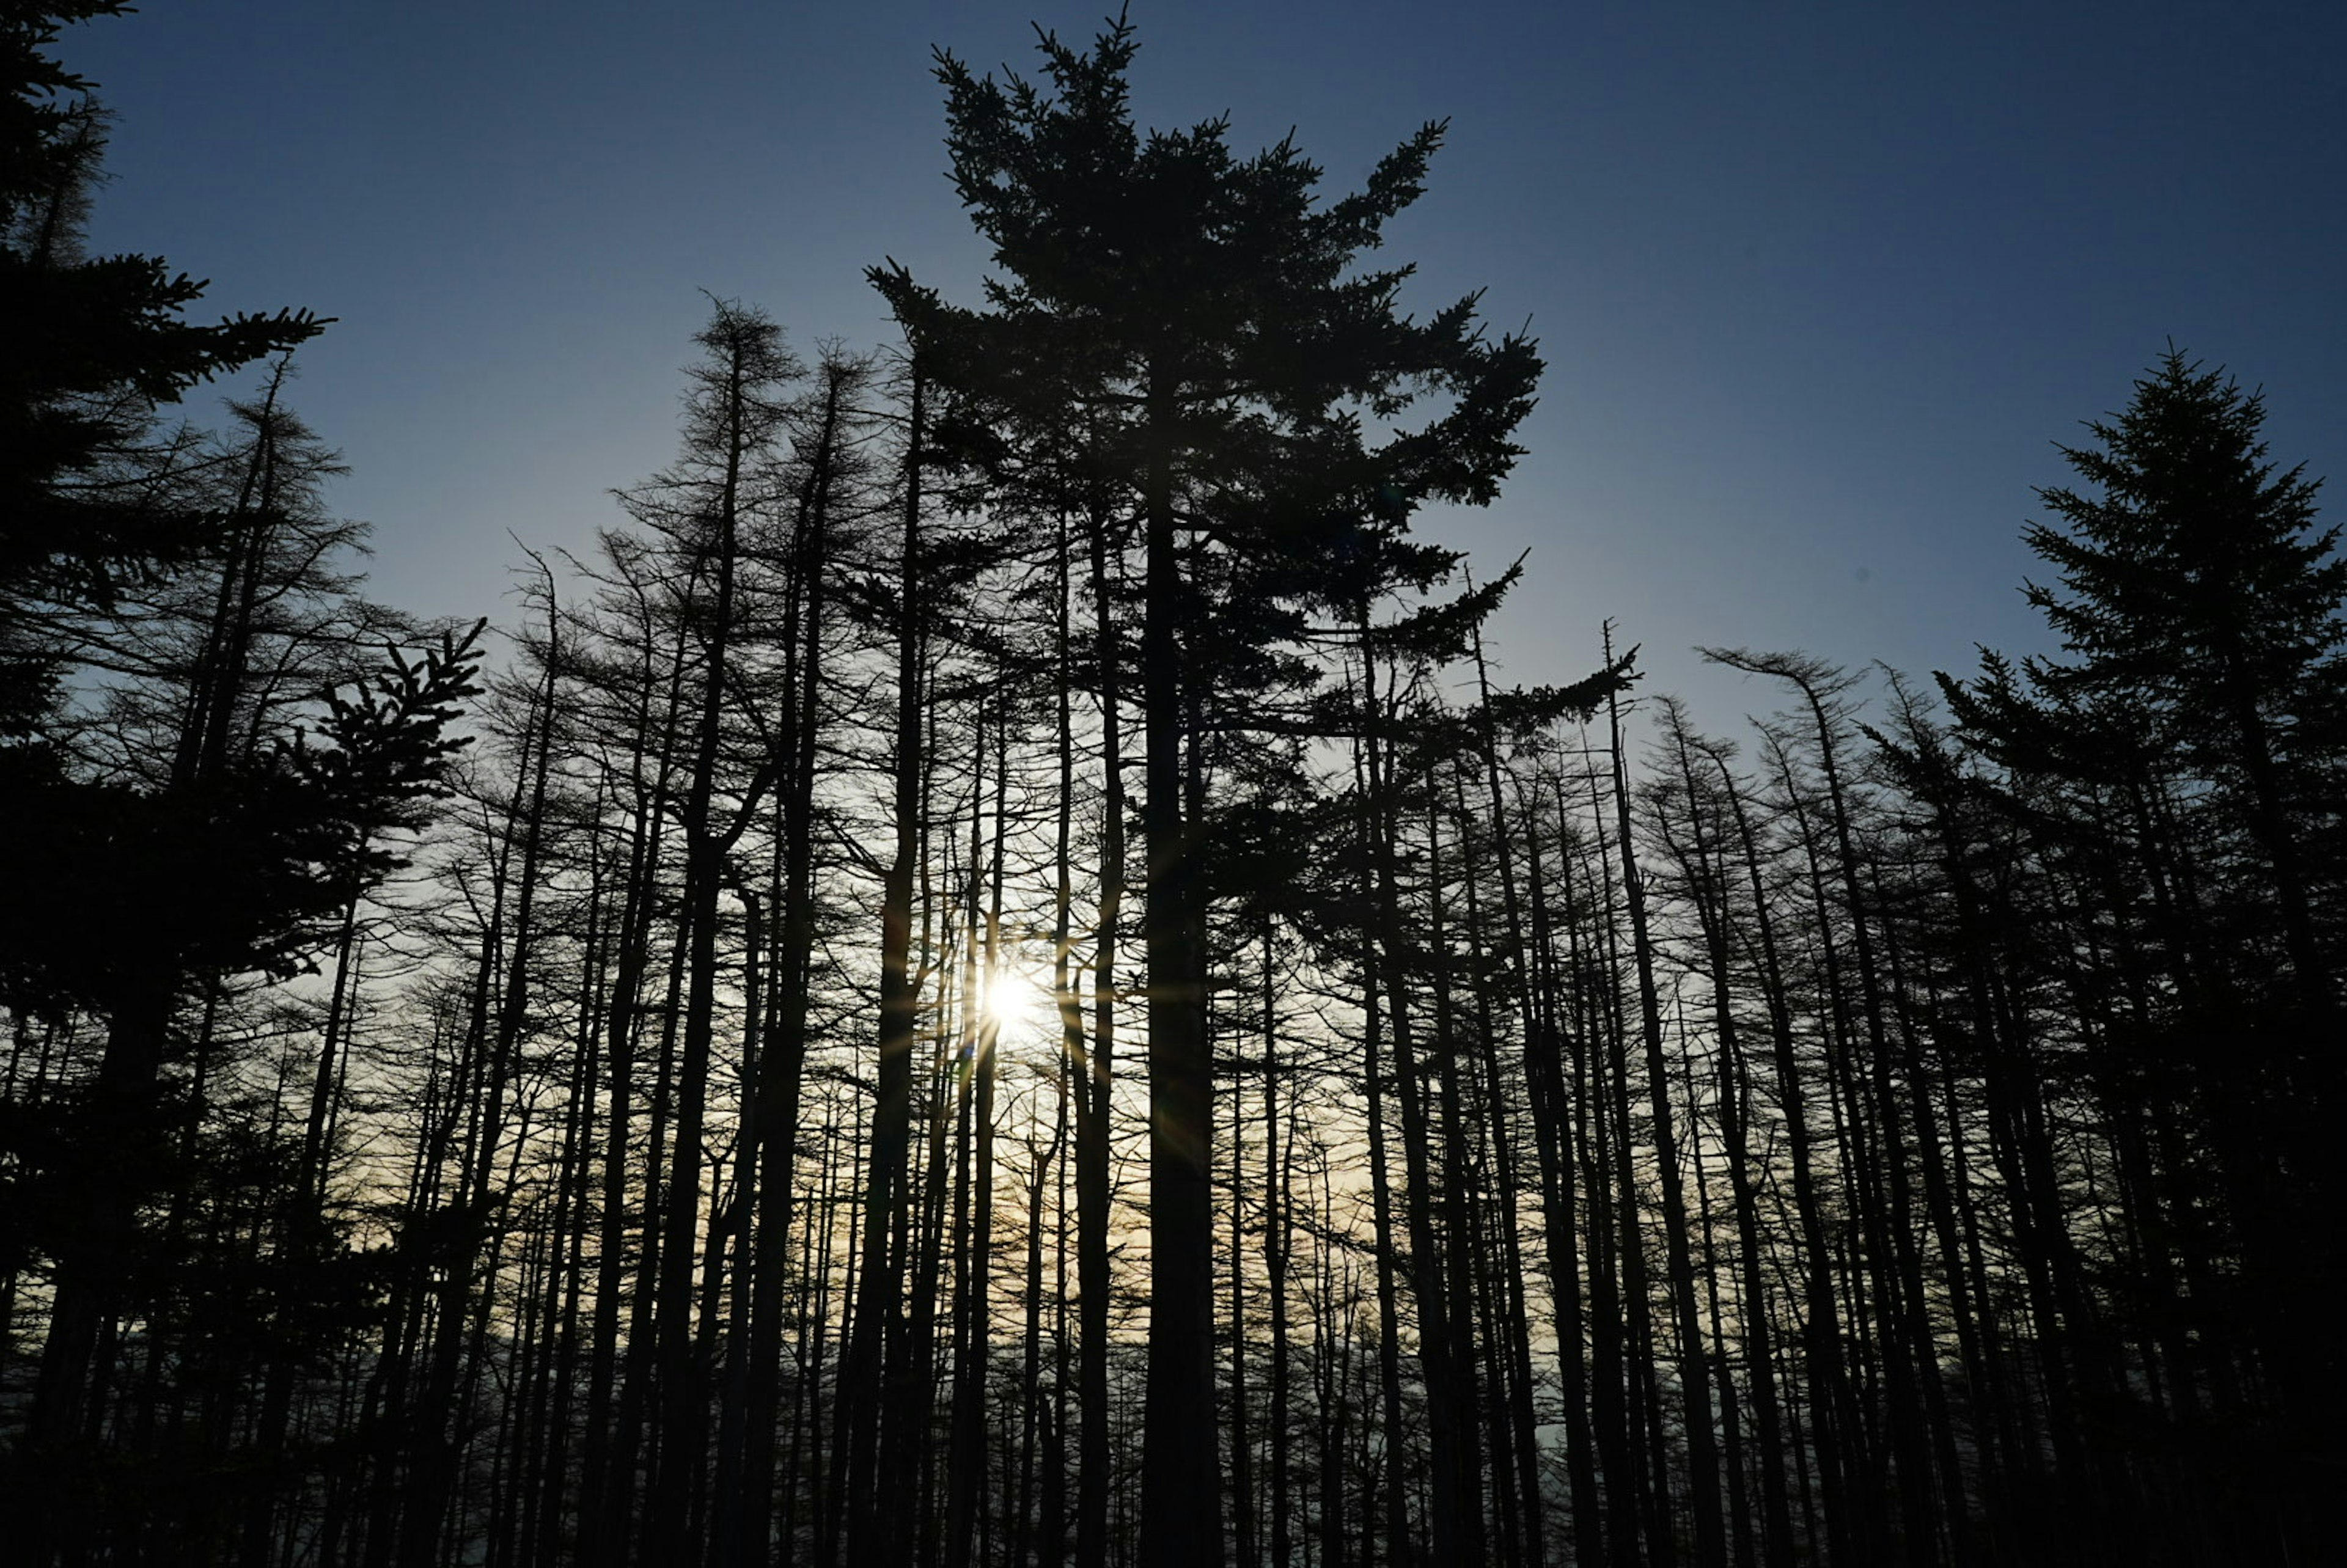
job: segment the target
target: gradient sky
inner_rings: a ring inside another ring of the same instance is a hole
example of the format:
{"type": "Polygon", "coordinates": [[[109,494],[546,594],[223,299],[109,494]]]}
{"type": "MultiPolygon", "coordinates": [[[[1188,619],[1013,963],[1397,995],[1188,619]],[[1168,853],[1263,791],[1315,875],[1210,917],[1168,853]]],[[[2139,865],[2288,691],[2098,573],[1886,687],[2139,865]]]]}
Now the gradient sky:
{"type": "MultiPolygon", "coordinates": [[[[1512,5],[1136,0],[1138,116],[1167,128],[1228,112],[1242,151],[1289,131],[1343,190],[1422,120],[1452,119],[1425,200],[1391,227],[1384,257],[1419,264],[1421,310],[1480,286],[1495,329],[1531,322],[1550,365],[1519,472],[1498,507],[1423,524],[1491,571],[1529,548],[1529,578],[1496,629],[1509,678],[1555,681],[1591,667],[1602,618],[1645,646],[1652,683],[1687,693],[1714,730],[1775,698],[1696,663],[1690,643],[1803,649],[1848,663],[1969,670],[1975,642],[2026,651],[2043,640],[2016,589],[2033,564],[2017,536],[2082,420],[2115,409],[2168,340],[2267,389],[2273,456],[2347,482],[2347,6],[2332,3],[1512,5]]],[[[679,378],[709,292],[765,305],[801,344],[888,335],[862,268],[888,255],[969,302],[986,260],[947,183],[933,44],[982,67],[1034,67],[1032,21],[1086,40],[1100,25],[1094,5],[553,0],[149,1],[141,14],[75,29],[60,47],[120,117],[92,233],[99,249],[154,251],[203,278],[219,310],[305,305],[342,319],[304,357],[297,405],[354,468],[333,502],[377,525],[374,595],[421,613],[507,616],[514,543],[583,548],[616,515],[608,495],[673,455],[679,378]]]]}

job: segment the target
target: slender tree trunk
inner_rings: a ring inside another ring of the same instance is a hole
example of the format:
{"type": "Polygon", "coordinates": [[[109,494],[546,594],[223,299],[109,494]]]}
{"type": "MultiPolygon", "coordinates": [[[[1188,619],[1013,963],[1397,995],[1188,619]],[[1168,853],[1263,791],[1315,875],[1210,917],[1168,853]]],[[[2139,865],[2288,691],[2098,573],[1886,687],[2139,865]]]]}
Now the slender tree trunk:
{"type": "Polygon", "coordinates": [[[884,1378],[901,1376],[887,1353],[897,1344],[905,1284],[905,1256],[900,1249],[909,1177],[912,1060],[917,1022],[917,997],[911,962],[915,874],[920,852],[925,769],[923,716],[925,689],[922,511],[926,384],[917,356],[912,369],[903,471],[893,778],[894,851],[883,885],[877,1078],[869,1166],[865,1194],[861,1273],[851,1330],[842,1365],[839,1418],[844,1431],[834,1450],[844,1475],[833,1481],[827,1532],[845,1543],[856,1568],[876,1568],[881,1563],[878,1476],[884,1378]]]}
{"type": "Polygon", "coordinates": [[[1093,965],[1094,1029],[1090,1054],[1080,1059],[1077,1074],[1078,1287],[1080,1301],[1080,1411],[1076,1562],[1086,1565],[1108,1561],[1111,1471],[1109,1389],[1111,1263],[1110,1113],[1115,1056],[1118,942],[1125,881],[1126,840],[1119,647],[1113,626],[1105,507],[1094,507],[1087,533],[1095,616],[1095,653],[1101,683],[1102,784],[1099,917],[1093,965]]]}
{"type": "Polygon", "coordinates": [[[1174,416],[1170,367],[1159,366],[1150,379],[1148,424],[1153,433],[1143,501],[1146,562],[1142,659],[1146,733],[1143,819],[1149,869],[1143,926],[1149,1028],[1151,1307],[1143,1485],[1142,1568],[1213,1568],[1223,1560],[1222,1493],[1214,1407],[1212,1186],[1210,1173],[1213,1093],[1200,939],[1204,912],[1194,825],[1184,811],[1185,754],[1194,678],[1181,631],[1192,612],[1177,535],[1171,456],[1174,416]]]}

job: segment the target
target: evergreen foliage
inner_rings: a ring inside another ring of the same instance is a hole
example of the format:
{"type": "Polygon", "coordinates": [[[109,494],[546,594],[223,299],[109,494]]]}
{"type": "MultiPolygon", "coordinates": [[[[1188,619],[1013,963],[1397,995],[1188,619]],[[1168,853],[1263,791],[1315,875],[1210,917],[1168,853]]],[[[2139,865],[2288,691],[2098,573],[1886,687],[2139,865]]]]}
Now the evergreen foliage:
{"type": "Polygon", "coordinates": [[[975,457],[1080,473],[1090,501],[1142,540],[1139,684],[1147,740],[1141,811],[1148,864],[1143,933],[1150,989],[1153,1311],[1143,1562],[1214,1563],[1223,1553],[1213,1389],[1212,1074],[1205,1010],[1213,887],[1242,821],[1268,815],[1275,790],[1232,812],[1208,806],[1203,778],[1236,774],[1225,745],[1317,680],[1312,610],[1358,621],[1389,594],[1433,587],[1458,558],[1406,540],[1409,515],[1429,501],[1488,502],[1520,450],[1509,438],[1532,403],[1540,364],[1529,340],[1482,341],[1471,295],[1419,324],[1399,306],[1410,269],[1362,270],[1388,222],[1417,199],[1444,128],[1430,124],[1379,163],[1360,192],[1323,202],[1315,194],[1322,172],[1288,140],[1247,159],[1231,151],[1225,120],[1144,134],[1132,123],[1127,77],[1138,41],[1122,18],[1081,53],[1046,35],[1040,45],[1050,86],[979,77],[941,56],[954,184],[998,267],[984,316],[945,309],[898,272],[874,272],[946,394],[979,422],[999,406],[1015,445],[979,444],[975,457]],[[1394,426],[1428,397],[1445,405],[1417,429],[1394,426]]]}
{"type": "Polygon", "coordinates": [[[1414,319],[1409,269],[1369,261],[1421,190],[1443,128],[1427,126],[1337,198],[1291,141],[1243,156],[1222,119],[1157,133],[1132,122],[1133,29],[1121,19],[1083,49],[1043,35],[1036,81],[938,60],[954,185],[994,256],[983,302],[960,306],[893,263],[870,275],[903,333],[889,359],[828,344],[801,359],[764,311],[714,298],[685,381],[678,459],[623,492],[587,560],[532,558],[509,654],[361,599],[333,456],[287,406],[283,357],[215,436],[159,423],[169,399],[314,332],[300,313],[189,326],[196,288],[153,261],[79,254],[102,118],[49,51],[66,24],[124,9],[101,0],[0,12],[0,1556],[26,1563],[441,1568],[1487,1563],[1631,1568],[2178,1568],[2322,1560],[2341,1454],[2338,978],[2342,961],[2342,564],[2311,478],[2268,456],[2261,397],[2171,349],[2067,456],[2078,477],[2025,536],[2048,569],[2027,591],[2061,646],[1921,692],[1793,651],[1705,650],[1782,701],[1738,745],[1665,695],[1628,702],[1636,661],[1596,628],[1597,672],[1554,685],[1498,687],[1481,629],[1529,569],[1482,576],[1410,530],[1428,507],[1492,500],[1542,366],[1529,339],[1482,333],[1475,295],[1414,319]]]}
{"type": "MultiPolygon", "coordinates": [[[[239,1444],[215,1430],[179,1451],[145,1430],[122,1446],[97,1441],[111,1349],[126,1313],[147,1322],[151,1387],[172,1367],[190,1397],[226,1398],[249,1375],[282,1392],[316,1344],[312,1316],[343,1312],[357,1284],[316,1207],[314,1172],[286,1193],[278,1160],[301,1148],[273,1126],[238,1141],[220,1137],[229,1038],[251,981],[308,970],[360,900],[405,863],[391,838],[423,828],[460,740],[446,732],[473,687],[479,627],[373,672],[351,649],[419,636],[412,623],[355,600],[334,557],[358,539],[318,502],[333,460],[279,403],[282,362],[263,400],[232,405],[240,440],[156,431],[159,409],[203,380],[303,342],[324,324],[304,311],[234,317],[208,328],[180,319],[203,287],[151,257],[85,258],[78,230],[102,141],[103,113],[46,52],[63,26],[123,6],[10,5],[0,21],[0,65],[10,87],[0,125],[0,995],[22,1043],[35,1029],[93,1042],[31,1102],[13,1098],[0,1149],[0,1187],[15,1199],[5,1248],[11,1277],[43,1281],[49,1318],[5,1489],[32,1561],[83,1548],[96,1520],[149,1518],[157,1493],[184,1494],[177,1522],[225,1530],[204,1490],[239,1444]],[[272,1215],[262,1250],[223,1258],[214,1227],[253,1207],[272,1215]]],[[[249,1447],[273,1464],[286,1410],[274,1397],[249,1447]]]]}

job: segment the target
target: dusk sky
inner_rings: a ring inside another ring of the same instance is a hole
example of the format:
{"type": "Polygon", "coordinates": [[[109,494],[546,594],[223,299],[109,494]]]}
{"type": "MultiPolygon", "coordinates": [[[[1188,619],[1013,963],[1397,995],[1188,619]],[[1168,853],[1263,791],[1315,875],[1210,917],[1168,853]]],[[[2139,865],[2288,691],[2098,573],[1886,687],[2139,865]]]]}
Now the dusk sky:
{"type": "MultiPolygon", "coordinates": [[[[1646,648],[1651,686],[1686,692],[1713,730],[1775,698],[1697,666],[1690,643],[1806,649],[1841,662],[1968,670],[1974,642],[2027,651],[2043,640],[2017,589],[2033,563],[2017,538],[2083,419],[2115,409],[2168,340],[2267,390],[2274,456],[2347,474],[2347,8],[2334,4],[1614,5],[1154,3],[1136,4],[1138,117],[1170,128],[1228,111],[1242,151],[1295,134],[1338,194],[1425,119],[1452,120],[1426,198],[1390,229],[1384,261],[1415,261],[1421,312],[1480,286],[1495,332],[1530,322],[1550,365],[1516,478],[1490,512],[1426,519],[1489,573],[1529,548],[1529,578],[1496,630],[1509,678],[1555,681],[1590,668],[1604,617],[1646,648]]],[[[1035,68],[1031,20],[1081,43],[1099,29],[1098,5],[474,3],[273,5],[154,0],[141,15],[73,30],[57,52],[98,83],[120,119],[92,231],[98,249],[151,251],[211,283],[218,311],[308,306],[341,321],[303,355],[297,405],[354,467],[333,505],[377,525],[374,596],[418,612],[509,617],[514,542],[582,549],[618,515],[608,496],[672,456],[682,366],[711,292],[766,306],[801,347],[889,336],[862,269],[892,256],[956,301],[975,302],[986,259],[947,182],[933,44],[983,67],[1035,68]]]]}

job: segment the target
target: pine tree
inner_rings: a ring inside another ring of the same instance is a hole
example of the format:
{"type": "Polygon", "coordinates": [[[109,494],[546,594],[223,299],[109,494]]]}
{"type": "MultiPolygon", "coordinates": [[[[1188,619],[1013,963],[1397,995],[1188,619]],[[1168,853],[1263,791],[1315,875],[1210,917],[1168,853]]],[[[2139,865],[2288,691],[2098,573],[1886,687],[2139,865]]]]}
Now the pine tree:
{"type": "MultiPolygon", "coordinates": [[[[2061,449],[2084,484],[2039,493],[2060,522],[2033,524],[2024,537],[2055,575],[2026,591],[2062,641],[2065,656],[2012,662],[1991,654],[1974,682],[1941,681],[1962,735],[2004,768],[2006,812],[2068,876],[2091,948],[2079,957],[2111,1011],[2085,1035],[2095,1089],[2130,1173],[2130,1209],[2154,1253],[2120,1296],[2120,1319],[2188,1324],[2157,1330],[2188,1364],[2187,1332],[2257,1368],[2267,1390],[2240,1407],[2230,1376],[2178,1387],[2176,1411],[2188,1421],[2206,1399],[2256,1425],[2278,1450],[2260,1471],[2287,1478],[2311,1455],[2333,1454],[2342,1364],[2328,1323],[2343,1273],[2335,1226],[2336,1163],[2327,1153],[2342,1103],[2338,1034],[2342,852],[2337,802],[2347,781],[2347,564],[2315,516],[2319,481],[2269,459],[2263,397],[2172,348],[2138,381],[2127,409],[2086,425],[2094,444],[2061,449]],[[2222,1287],[2208,1274],[2188,1299],[2161,1300],[2171,1235],[2229,1255],[2240,1283],[2222,1287]]],[[[2121,1385],[2120,1346],[2082,1344],[2072,1368],[2083,1409],[2137,1403],[2121,1385]]],[[[2102,1504],[2116,1516],[2150,1483],[2121,1490],[2106,1444],[2102,1504]]],[[[2195,1437],[2219,1464],[2228,1441],[2195,1437]]],[[[2256,1503],[2285,1521],[2298,1503],[2256,1503]]],[[[2138,1403],[2128,1423],[2166,1419],[2138,1403]]]]}
{"type": "Polygon", "coordinates": [[[206,514],[158,504],[155,469],[169,466],[170,446],[149,442],[155,412],[204,380],[306,341],[326,324],[304,310],[236,316],[207,327],[181,319],[206,287],[152,255],[85,256],[81,231],[104,148],[107,114],[92,97],[92,85],[46,53],[66,25],[128,11],[120,0],[11,1],[0,9],[0,340],[9,346],[0,364],[0,782],[20,788],[37,773],[38,744],[26,744],[52,692],[56,656],[23,613],[29,603],[107,607],[118,583],[184,559],[207,541],[206,514]]]}
{"type": "Polygon", "coordinates": [[[169,1163],[200,1139],[176,1135],[174,1066],[192,1057],[200,1077],[222,989],[240,977],[286,978],[332,943],[353,903],[399,864],[388,841],[422,825],[457,743],[445,729],[471,689],[474,642],[455,636],[371,669],[332,643],[404,641],[409,629],[350,600],[329,556],[357,533],[317,511],[315,484],[333,464],[275,398],[232,408],[248,438],[222,446],[191,432],[157,434],[159,411],[206,379],[304,342],[325,323],[297,310],[199,325],[183,319],[205,286],[149,256],[87,257],[81,233],[107,125],[87,83],[47,53],[66,25],[126,11],[111,0],[0,7],[0,814],[9,824],[0,876],[17,895],[0,912],[0,1000],[15,1019],[77,1020],[102,1040],[79,1083],[11,1126],[0,1158],[33,1200],[7,1206],[55,1281],[36,1388],[10,1481],[36,1563],[93,1524],[90,1401],[120,1322],[170,1268],[173,1234],[150,1235],[150,1205],[168,1188],[177,1204],[210,1177],[169,1163]],[[291,631],[272,620],[306,595],[335,602],[325,623],[291,631]],[[76,672],[102,697],[71,698],[76,672]],[[271,647],[296,651],[272,670],[271,647]]]}
{"type": "Polygon", "coordinates": [[[2317,928],[2315,882],[2338,866],[2336,842],[2319,843],[2315,825],[2338,796],[2347,705],[2339,681],[2347,643],[2347,559],[2335,553],[2339,528],[2316,528],[2317,480],[2306,478],[2302,464],[2278,474],[2261,436],[2264,398],[2172,348],[2141,381],[2127,409],[2087,426],[2099,446],[2061,449],[2090,489],[2046,488],[2040,496],[2066,526],[2032,525],[2026,541],[2056,572],[2059,588],[2031,584],[2027,596],[2060,636],[2072,661],[2032,661],[2030,677],[2049,694],[2075,701],[2116,697],[2149,712],[2156,741],[2220,792],[2275,881],[2283,947],[2307,1006],[2327,1012],[2333,1004],[2332,945],[2317,928]]]}
{"type": "MultiPolygon", "coordinates": [[[[1143,1544],[1147,1563],[1215,1563],[1224,1553],[1214,1407],[1211,1169],[1212,1078],[1205,1002],[1208,824],[1201,819],[1207,728],[1242,732],[1311,681],[1309,610],[1351,611],[1406,582],[1422,589],[1448,570],[1451,558],[1403,544],[1409,514],[1426,501],[1488,502],[1518,452],[1508,436],[1530,406],[1540,362],[1527,340],[1482,341],[1471,295],[1419,323],[1398,306],[1409,270],[1361,271],[1358,260],[1418,193],[1444,128],[1429,124],[1377,167],[1363,191],[1325,204],[1315,196],[1321,171],[1287,140],[1247,159],[1231,151],[1225,119],[1144,135],[1132,121],[1126,77],[1137,43],[1122,19],[1083,53],[1046,36],[1040,45],[1049,86],[979,77],[942,56],[955,184],[1000,269],[986,315],[933,309],[919,330],[969,345],[940,364],[1002,411],[1001,430],[1045,436],[1115,489],[1115,529],[1140,543],[1140,694],[1147,723],[1141,816],[1149,866],[1144,918],[1151,1113],[1152,1317],[1143,1544]],[[1423,394],[1448,405],[1423,425],[1373,443],[1365,426],[1397,423],[1423,394]]],[[[900,282],[900,316],[918,302],[900,282]]]]}

